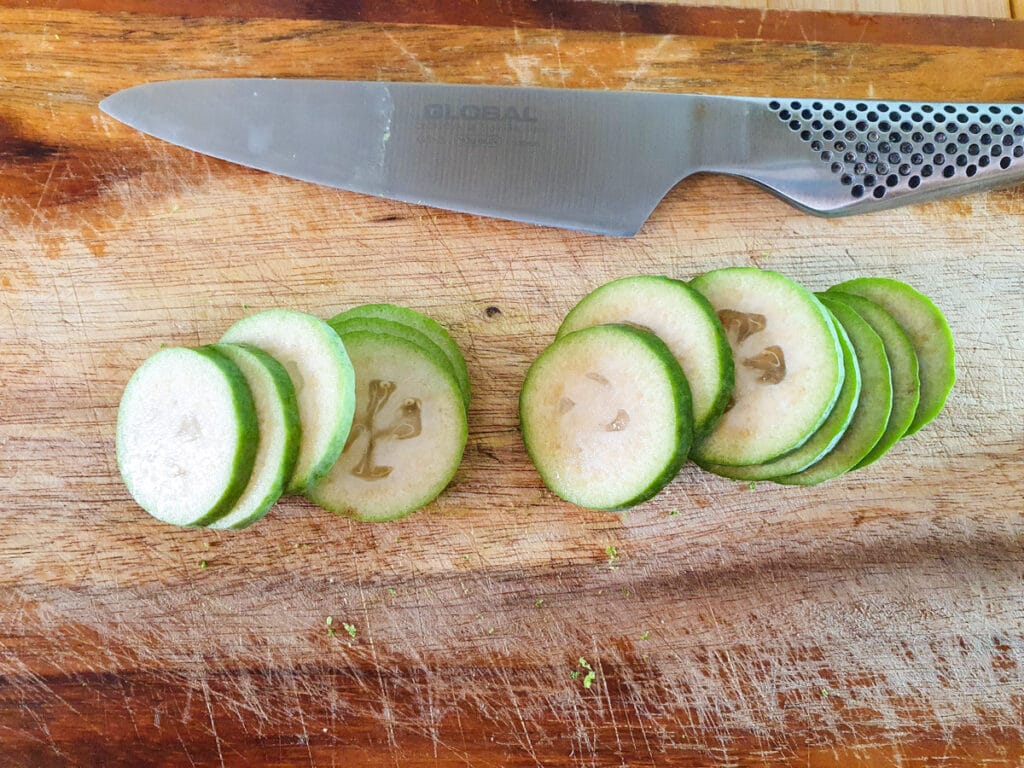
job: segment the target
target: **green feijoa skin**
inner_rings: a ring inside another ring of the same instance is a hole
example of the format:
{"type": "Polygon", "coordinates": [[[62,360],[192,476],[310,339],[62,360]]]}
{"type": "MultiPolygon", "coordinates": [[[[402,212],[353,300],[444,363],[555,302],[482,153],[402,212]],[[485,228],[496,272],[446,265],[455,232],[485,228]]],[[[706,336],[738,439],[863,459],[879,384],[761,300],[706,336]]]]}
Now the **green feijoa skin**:
{"type": "Polygon", "coordinates": [[[896,320],[912,342],[919,363],[920,397],[913,419],[905,434],[912,435],[936,417],[941,411],[955,383],[955,357],[953,337],[946,318],[936,305],[925,295],[903,282],[888,278],[866,277],[852,280],[834,286],[834,290],[868,299],[879,305],[896,320]]]}
{"type": "Polygon", "coordinates": [[[789,485],[813,485],[838,476],[857,467],[884,435],[892,408],[893,394],[889,363],[881,337],[854,311],[828,294],[818,295],[845,329],[856,354],[861,380],[861,392],[853,418],[839,441],[825,456],[799,473],[773,478],[776,482],[789,485]]]}
{"type": "Polygon", "coordinates": [[[893,396],[892,406],[885,431],[879,440],[854,468],[862,468],[874,462],[888,451],[906,432],[914,417],[919,399],[918,361],[913,345],[899,324],[883,309],[875,303],[861,297],[830,289],[827,293],[832,300],[850,308],[868,324],[882,340],[890,368],[893,396]]]}

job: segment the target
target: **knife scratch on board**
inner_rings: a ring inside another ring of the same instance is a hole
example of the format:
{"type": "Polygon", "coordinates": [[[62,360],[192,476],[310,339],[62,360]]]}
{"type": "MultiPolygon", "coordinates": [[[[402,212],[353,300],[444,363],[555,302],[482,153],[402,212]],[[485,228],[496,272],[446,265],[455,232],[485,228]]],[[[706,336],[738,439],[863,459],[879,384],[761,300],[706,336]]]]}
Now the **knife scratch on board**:
{"type": "Polygon", "coordinates": [[[421,74],[428,80],[433,81],[437,79],[435,74],[432,68],[421,61],[418,55],[407,47],[389,31],[384,30],[384,35],[393,45],[408,61],[416,66],[421,74]]]}
{"type": "Polygon", "coordinates": [[[651,64],[657,60],[665,47],[674,37],[670,33],[662,36],[658,42],[650,48],[638,51],[636,55],[637,67],[626,84],[623,86],[623,90],[632,90],[639,81],[650,73],[651,64]]]}
{"type": "Polygon", "coordinates": [[[204,665],[204,673],[202,679],[202,686],[205,704],[209,719],[211,731],[214,738],[220,766],[225,766],[221,740],[217,727],[213,708],[211,702],[210,691],[206,671],[204,665]]]}
{"type": "Polygon", "coordinates": [[[766,18],[769,12],[767,7],[764,7],[761,13],[757,29],[754,35],[753,34],[753,39],[760,40],[765,23],[766,18]]]}
{"type": "Polygon", "coordinates": [[[564,87],[567,85],[567,75],[572,75],[572,70],[564,67],[561,55],[561,49],[560,47],[562,39],[561,35],[556,34],[546,39],[539,39],[535,42],[541,44],[547,43],[553,47],[557,65],[557,69],[553,70],[559,75],[561,85],[564,87]]]}
{"type": "Polygon", "coordinates": [[[512,695],[512,703],[519,725],[522,730],[523,738],[517,740],[526,750],[531,758],[539,765],[541,764],[528,727],[521,708],[518,696],[512,695]]]}
{"type": "Polygon", "coordinates": [[[506,53],[504,56],[506,66],[514,73],[517,84],[523,86],[532,86],[537,84],[538,80],[538,73],[541,63],[541,57],[532,55],[523,55],[515,56],[506,53]]]}
{"type": "Polygon", "coordinates": [[[57,165],[57,161],[50,163],[50,168],[34,207],[32,219],[29,221],[28,226],[34,226],[42,217],[41,213],[44,198],[49,190],[57,165]]]}
{"type": "Polygon", "coordinates": [[[297,675],[290,676],[291,682],[291,688],[294,695],[295,709],[301,729],[300,741],[301,745],[305,746],[309,764],[312,768],[315,764],[309,733],[307,726],[305,714],[302,704],[302,697],[300,694],[298,684],[301,677],[297,675]]]}
{"type": "MultiPolygon", "coordinates": [[[[396,720],[393,708],[378,652],[372,629],[368,627],[367,641],[370,647],[372,666],[379,688],[379,695],[382,708],[380,714],[384,721],[387,733],[388,743],[392,749],[397,749],[398,745],[395,728],[396,720]]],[[[357,571],[357,586],[364,616],[364,623],[369,621],[369,612],[367,607],[361,567],[357,571]]]]}

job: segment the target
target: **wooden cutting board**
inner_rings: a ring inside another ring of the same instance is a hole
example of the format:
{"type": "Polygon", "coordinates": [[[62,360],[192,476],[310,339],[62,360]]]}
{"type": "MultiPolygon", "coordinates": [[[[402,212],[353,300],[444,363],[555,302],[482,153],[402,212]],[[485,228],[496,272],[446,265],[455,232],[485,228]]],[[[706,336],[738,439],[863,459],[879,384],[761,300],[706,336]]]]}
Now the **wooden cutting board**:
{"type": "Polygon", "coordinates": [[[222,18],[197,3],[171,6],[174,18],[118,12],[132,5],[0,9],[0,766],[365,765],[1016,766],[1024,759],[1024,261],[1024,197],[1018,188],[832,222],[805,216],[738,179],[688,179],[669,195],[635,239],[614,239],[465,216],[306,185],[205,158],[140,135],[99,113],[96,102],[117,89],[148,80],[215,75],[304,76],[753,94],[1024,101],[1024,44],[1009,22],[947,25],[804,15],[708,16],[634,8],[584,21],[577,11],[530,15],[520,3],[519,26],[472,7],[477,26],[375,23],[372,12],[345,20],[222,18]],[[575,509],[546,491],[525,455],[517,430],[516,398],[523,375],[575,301],[603,281],[637,272],[689,277],[728,264],[783,270],[816,290],[858,275],[898,276],[931,295],[948,316],[957,344],[958,382],[944,415],[871,468],[812,490],[728,482],[689,466],[658,498],[623,516],[575,509]],[[241,315],[273,306],[326,315],[371,300],[397,302],[427,312],[448,327],[466,352],[474,391],[466,458],[449,490],[425,511],[396,524],[359,525],[292,498],[244,533],[177,530],[152,521],[131,502],[116,474],[112,432],[121,389],[135,367],[162,344],[209,343],[241,315]],[[580,658],[596,673],[584,688],[580,658]]]}

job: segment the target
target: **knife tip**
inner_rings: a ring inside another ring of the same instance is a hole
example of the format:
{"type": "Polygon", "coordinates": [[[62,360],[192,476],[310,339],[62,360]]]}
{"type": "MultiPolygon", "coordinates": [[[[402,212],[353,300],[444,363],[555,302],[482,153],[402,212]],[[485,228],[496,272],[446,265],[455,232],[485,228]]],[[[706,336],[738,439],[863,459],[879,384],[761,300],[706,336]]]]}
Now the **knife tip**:
{"type": "Polygon", "coordinates": [[[118,90],[108,95],[99,102],[98,107],[104,113],[123,122],[126,111],[131,109],[133,103],[137,103],[143,95],[149,89],[147,83],[118,90]]]}
{"type": "Polygon", "coordinates": [[[118,120],[117,110],[118,96],[121,92],[119,91],[107,96],[100,101],[98,105],[99,110],[105,114],[118,120]]]}

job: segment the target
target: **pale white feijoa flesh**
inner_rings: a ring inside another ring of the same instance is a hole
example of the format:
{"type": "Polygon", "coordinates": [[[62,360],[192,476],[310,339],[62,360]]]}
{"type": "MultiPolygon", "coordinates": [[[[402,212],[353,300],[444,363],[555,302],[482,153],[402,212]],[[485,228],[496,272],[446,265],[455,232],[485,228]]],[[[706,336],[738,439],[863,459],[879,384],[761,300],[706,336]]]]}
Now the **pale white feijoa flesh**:
{"type": "Polygon", "coordinates": [[[733,361],[728,341],[712,307],[702,295],[684,282],[663,276],[644,275],[622,278],[602,285],[579,302],[566,317],[558,331],[558,337],[589,326],[610,323],[625,323],[649,330],[665,342],[684,372],[692,394],[694,435],[702,435],[711,428],[723,412],[731,394],[734,380],[733,361]]]}
{"type": "Polygon", "coordinates": [[[842,352],[834,324],[826,309],[812,293],[783,275],[768,270],[740,267],[711,271],[693,280],[690,284],[707,297],[724,325],[735,359],[735,384],[732,402],[711,433],[692,450],[698,463],[744,465],[765,463],[802,445],[824,422],[837,399],[844,380],[842,352]]]}
{"type": "Polygon", "coordinates": [[[520,397],[520,418],[524,445],[545,484],[561,498],[581,506],[597,509],[623,509],[649,499],[674,477],[686,459],[692,439],[692,414],[689,389],[682,371],[667,345],[651,333],[618,323],[588,327],[560,337],[540,355],[528,371],[520,397]]]}
{"type": "Polygon", "coordinates": [[[432,355],[410,341],[385,334],[357,331],[345,334],[343,340],[354,366],[356,379],[356,415],[347,445],[336,464],[308,494],[311,500],[330,511],[366,521],[393,520],[416,511],[436,498],[451,480],[460,465],[467,438],[467,420],[460,386],[448,363],[441,355],[432,355]]]}
{"type": "Polygon", "coordinates": [[[301,435],[294,388],[284,367],[262,350],[238,344],[219,344],[212,348],[230,359],[238,366],[249,384],[259,425],[259,442],[250,479],[245,489],[229,513],[207,526],[216,529],[238,529],[246,527],[265,515],[281,495],[295,465],[301,435]]]}
{"type": "Polygon", "coordinates": [[[336,462],[345,444],[351,425],[355,407],[354,371],[341,339],[327,323],[311,315],[291,310],[273,309],[254,314],[235,323],[221,338],[221,343],[246,343],[263,350],[280,362],[290,376],[296,395],[302,432],[298,458],[285,492],[304,493],[336,462]]]}
{"type": "Polygon", "coordinates": [[[129,380],[120,403],[116,436],[118,465],[127,488],[139,505],[159,520],[181,526],[207,525],[227,513],[238,499],[250,477],[259,436],[252,397],[242,373],[230,360],[209,349],[174,348],[163,349],[146,360],[129,380]]]}

